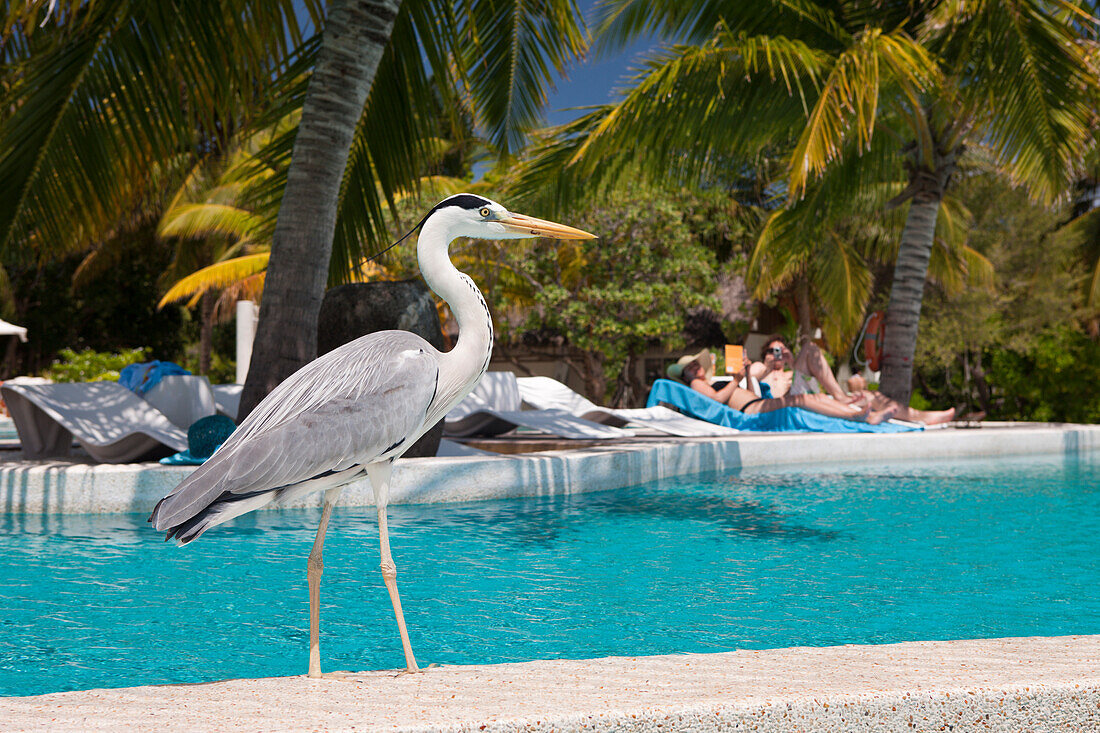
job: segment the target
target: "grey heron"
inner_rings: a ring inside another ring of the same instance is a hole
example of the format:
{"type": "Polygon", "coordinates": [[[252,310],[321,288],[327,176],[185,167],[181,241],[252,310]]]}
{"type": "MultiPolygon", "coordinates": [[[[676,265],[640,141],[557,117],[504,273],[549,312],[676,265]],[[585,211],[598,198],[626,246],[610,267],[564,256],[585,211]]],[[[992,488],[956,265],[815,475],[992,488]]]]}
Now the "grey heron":
{"type": "Polygon", "coordinates": [[[439,352],[420,336],[404,331],[384,331],[363,336],[322,356],[298,370],[271,392],[209,459],[156,505],[149,520],[155,528],[186,545],[214,526],[269,504],[289,502],[310,492],[325,492],[319,528],[307,563],[310,610],[309,677],[320,677],[319,632],[319,586],[323,567],[322,548],[333,505],[346,484],[369,476],[377,508],[382,575],[391,600],[409,673],[417,670],[402,612],[388,539],[387,506],[392,463],[475,387],[489,365],[493,342],[492,320],[485,300],[473,280],[453,266],[447,248],[455,238],[514,239],[541,237],[590,240],[594,235],[571,227],[513,213],[494,201],[474,194],[457,194],[441,201],[420,221],[417,249],[419,267],[428,286],[448,304],[459,326],[459,340],[449,352],[439,352]]]}

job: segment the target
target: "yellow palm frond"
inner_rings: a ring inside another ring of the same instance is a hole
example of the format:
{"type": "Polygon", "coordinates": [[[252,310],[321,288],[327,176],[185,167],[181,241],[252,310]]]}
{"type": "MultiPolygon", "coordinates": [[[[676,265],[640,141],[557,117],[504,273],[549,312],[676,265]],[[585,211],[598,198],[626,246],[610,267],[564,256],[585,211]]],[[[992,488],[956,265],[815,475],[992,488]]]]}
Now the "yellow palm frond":
{"type": "Polygon", "coordinates": [[[200,295],[208,290],[228,288],[266,269],[270,256],[269,250],[262,252],[226,260],[201,269],[175,283],[164,296],[158,304],[159,309],[170,303],[200,295]]]}
{"type": "Polygon", "coordinates": [[[884,33],[872,27],[856,38],[854,45],[839,55],[810,113],[805,127],[800,134],[789,164],[790,197],[796,198],[802,195],[811,178],[820,175],[831,162],[840,157],[848,140],[854,136],[857,150],[869,150],[878,115],[879,96],[886,86],[896,84],[909,95],[930,84],[937,74],[936,64],[926,50],[902,31],[884,33]]]}

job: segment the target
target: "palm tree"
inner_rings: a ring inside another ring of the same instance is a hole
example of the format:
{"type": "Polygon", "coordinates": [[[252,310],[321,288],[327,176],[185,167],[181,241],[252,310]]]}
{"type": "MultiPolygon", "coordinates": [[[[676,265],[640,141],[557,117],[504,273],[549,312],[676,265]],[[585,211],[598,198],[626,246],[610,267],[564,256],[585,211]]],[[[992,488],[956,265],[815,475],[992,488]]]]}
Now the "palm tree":
{"type": "Polygon", "coordinates": [[[150,2],[60,0],[55,3],[8,0],[0,33],[0,257],[46,259],[85,250],[136,218],[142,218],[197,160],[219,150],[236,131],[249,124],[270,104],[273,78],[291,78],[298,48],[306,42],[297,10],[321,17],[319,0],[209,0],[150,2]],[[53,16],[39,28],[48,6],[53,16]]]}
{"type": "Polygon", "coordinates": [[[401,190],[414,187],[430,144],[434,77],[449,113],[472,109],[477,126],[503,156],[511,153],[538,117],[553,73],[585,50],[585,32],[575,0],[331,0],[326,16],[320,0],[261,2],[255,0],[61,1],[49,4],[56,22],[37,28],[45,7],[33,0],[9,1],[0,46],[0,253],[41,257],[98,241],[149,196],[247,126],[265,126],[300,107],[301,124],[264,151],[276,168],[293,156],[293,165],[268,183],[279,195],[259,198],[279,207],[267,291],[243,413],[285,375],[314,356],[316,315],[329,271],[330,253],[344,266],[378,244],[385,232],[383,210],[401,190]],[[295,10],[307,14],[318,34],[307,38],[295,10]],[[181,167],[164,170],[166,160],[175,160],[181,167]]]}
{"type": "Polygon", "coordinates": [[[966,148],[985,146],[1003,173],[1041,199],[1052,200],[1066,192],[1090,124],[1099,81],[1089,60],[1089,29],[1096,21],[1071,0],[1013,0],[960,3],[926,0],[914,2],[735,0],[682,3],[671,0],[605,0],[600,32],[606,43],[620,43],[642,32],[661,32],[684,43],[661,51],[646,61],[621,101],[595,110],[563,131],[543,159],[572,163],[571,181],[614,174],[627,149],[653,172],[701,177],[732,156],[746,160],[765,147],[790,141],[785,190],[788,224],[804,223],[806,236],[851,213],[853,202],[876,209],[904,207],[905,221],[899,239],[887,326],[883,392],[907,402],[921,303],[942,200],[966,148]],[[883,195],[900,182],[903,190],[889,199],[883,195]]]}
{"type": "MultiPolygon", "coordinates": [[[[457,19],[452,5],[436,0],[412,0],[401,6],[400,0],[334,0],[304,106],[272,245],[263,305],[250,370],[240,406],[245,415],[275,386],[316,354],[316,321],[327,278],[339,210],[348,198],[375,191],[365,183],[372,172],[386,182],[380,163],[392,161],[395,152],[408,152],[412,163],[425,136],[401,140],[402,127],[416,132],[435,99],[426,81],[418,81],[426,59],[440,87],[451,97],[463,88],[492,140],[503,157],[516,148],[525,127],[536,121],[554,68],[559,69],[585,49],[579,12],[572,0],[487,0],[457,5],[465,13],[457,19]],[[367,128],[364,139],[390,147],[386,154],[351,149],[357,125],[367,128]],[[362,178],[346,169],[349,153],[363,158],[362,178]],[[376,93],[373,84],[382,64],[390,65],[392,76],[380,76],[376,93]]],[[[416,166],[411,164],[397,180],[407,184],[416,166]]],[[[375,204],[375,229],[381,224],[377,203],[367,200],[367,207],[375,204]]]]}

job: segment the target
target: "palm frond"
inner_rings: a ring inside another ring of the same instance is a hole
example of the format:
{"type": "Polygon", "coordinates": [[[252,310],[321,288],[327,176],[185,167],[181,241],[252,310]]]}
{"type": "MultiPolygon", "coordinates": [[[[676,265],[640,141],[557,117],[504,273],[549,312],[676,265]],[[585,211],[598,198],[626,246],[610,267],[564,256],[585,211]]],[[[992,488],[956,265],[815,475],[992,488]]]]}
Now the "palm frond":
{"type": "Polygon", "coordinates": [[[582,15],[575,0],[466,0],[460,51],[465,80],[477,121],[502,157],[520,151],[524,145],[526,131],[538,122],[554,79],[572,61],[584,55],[587,49],[587,33],[582,15]]]}
{"type": "MultiPolygon", "coordinates": [[[[945,70],[958,98],[958,109],[947,112],[973,119],[973,136],[991,148],[998,162],[1017,184],[1026,184],[1032,196],[1049,203],[1064,195],[1080,165],[1080,152],[1093,132],[1096,98],[1100,84],[1086,44],[1080,42],[1080,9],[1068,2],[1051,3],[1044,0],[1007,0],[977,3],[963,10],[953,5],[943,9],[937,25],[926,27],[926,43],[952,65],[945,70]]],[[[1095,30],[1097,20],[1089,19],[1095,30]]]]}
{"type": "MultiPolygon", "coordinates": [[[[808,0],[697,0],[693,2],[678,0],[601,0],[597,5],[597,48],[603,52],[616,51],[639,36],[655,34],[684,43],[699,44],[709,39],[719,25],[750,35],[765,34],[799,39],[817,46],[842,45],[849,34],[835,12],[821,3],[808,0]]],[[[878,8],[881,22],[891,22],[881,16],[882,8],[878,8]]]]}
{"type": "Polygon", "coordinates": [[[822,313],[829,343],[839,350],[852,339],[862,325],[864,312],[871,295],[872,273],[851,240],[836,230],[830,230],[816,249],[809,273],[811,285],[818,301],[822,313]]]}
{"type": "Polygon", "coordinates": [[[758,297],[765,297],[790,285],[794,278],[804,273],[814,251],[814,246],[821,233],[817,226],[805,227],[806,219],[799,210],[778,209],[769,216],[754,246],[747,269],[748,277],[753,286],[753,292],[758,297]]]}
{"type": "Polygon", "coordinates": [[[717,167],[724,169],[731,159],[747,160],[781,140],[792,138],[801,127],[809,99],[814,98],[819,75],[828,69],[828,57],[798,41],[762,36],[750,37],[722,30],[704,46],[680,46],[657,53],[644,63],[627,95],[619,103],[597,107],[575,122],[556,131],[553,139],[540,141],[538,157],[528,162],[526,172],[560,170],[564,163],[564,178],[583,186],[591,180],[608,180],[626,170],[645,172],[669,180],[696,179],[717,167]]]}
{"type": "Polygon", "coordinates": [[[223,237],[241,241],[250,241],[262,223],[261,219],[248,210],[235,206],[216,203],[195,203],[177,205],[169,210],[158,226],[157,235],[164,238],[173,237],[196,239],[215,237],[223,237]]]}
{"type": "Polygon", "coordinates": [[[265,271],[270,257],[269,250],[222,261],[201,269],[181,279],[171,287],[158,304],[158,309],[176,301],[200,295],[210,290],[223,289],[233,286],[249,277],[265,271]]]}
{"type": "Polygon", "coordinates": [[[880,95],[889,87],[894,86],[906,90],[909,95],[929,85],[937,74],[935,63],[923,48],[903,32],[884,33],[872,28],[859,35],[851,46],[839,55],[832,67],[792,153],[788,178],[791,196],[801,196],[810,178],[822,174],[827,166],[837,159],[850,140],[857,151],[868,151],[878,120],[880,95]]]}
{"type": "MultiPolygon", "coordinates": [[[[43,251],[65,251],[116,226],[119,217],[159,190],[152,174],[164,171],[160,164],[183,150],[197,152],[227,126],[237,126],[262,107],[269,78],[282,66],[302,36],[294,0],[206,0],[145,3],[107,0],[93,3],[60,3],[57,22],[31,32],[26,21],[40,12],[28,2],[12,9],[21,21],[8,20],[10,47],[25,50],[15,65],[19,72],[0,100],[0,108],[12,111],[0,120],[0,250],[33,246],[43,251]]],[[[307,0],[304,6],[320,16],[318,0],[307,0]]]]}

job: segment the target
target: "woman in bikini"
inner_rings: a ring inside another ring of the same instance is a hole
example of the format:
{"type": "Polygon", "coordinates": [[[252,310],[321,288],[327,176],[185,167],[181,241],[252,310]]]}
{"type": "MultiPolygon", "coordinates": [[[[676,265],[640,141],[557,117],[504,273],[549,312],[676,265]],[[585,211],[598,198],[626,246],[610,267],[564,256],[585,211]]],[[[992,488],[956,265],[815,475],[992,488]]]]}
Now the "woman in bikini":
{"type": "Polygon", "coordinates": [[[705,379],[706,369],[697,361],[693,361],[682,368],[681,380],[694,390],[746,414],[754,414],[773,411],[787,407],[799,407],[819,414],[872,424],[878,424],[893,417],[897,407],[889,406],[881,410],[872,410],[869,405],[862,408],[842,403],[826,395],[818,394],[787,395],[777,398],[763,398],[738,385],[738,374],[725,386],[716,391],[705,379]]]}

